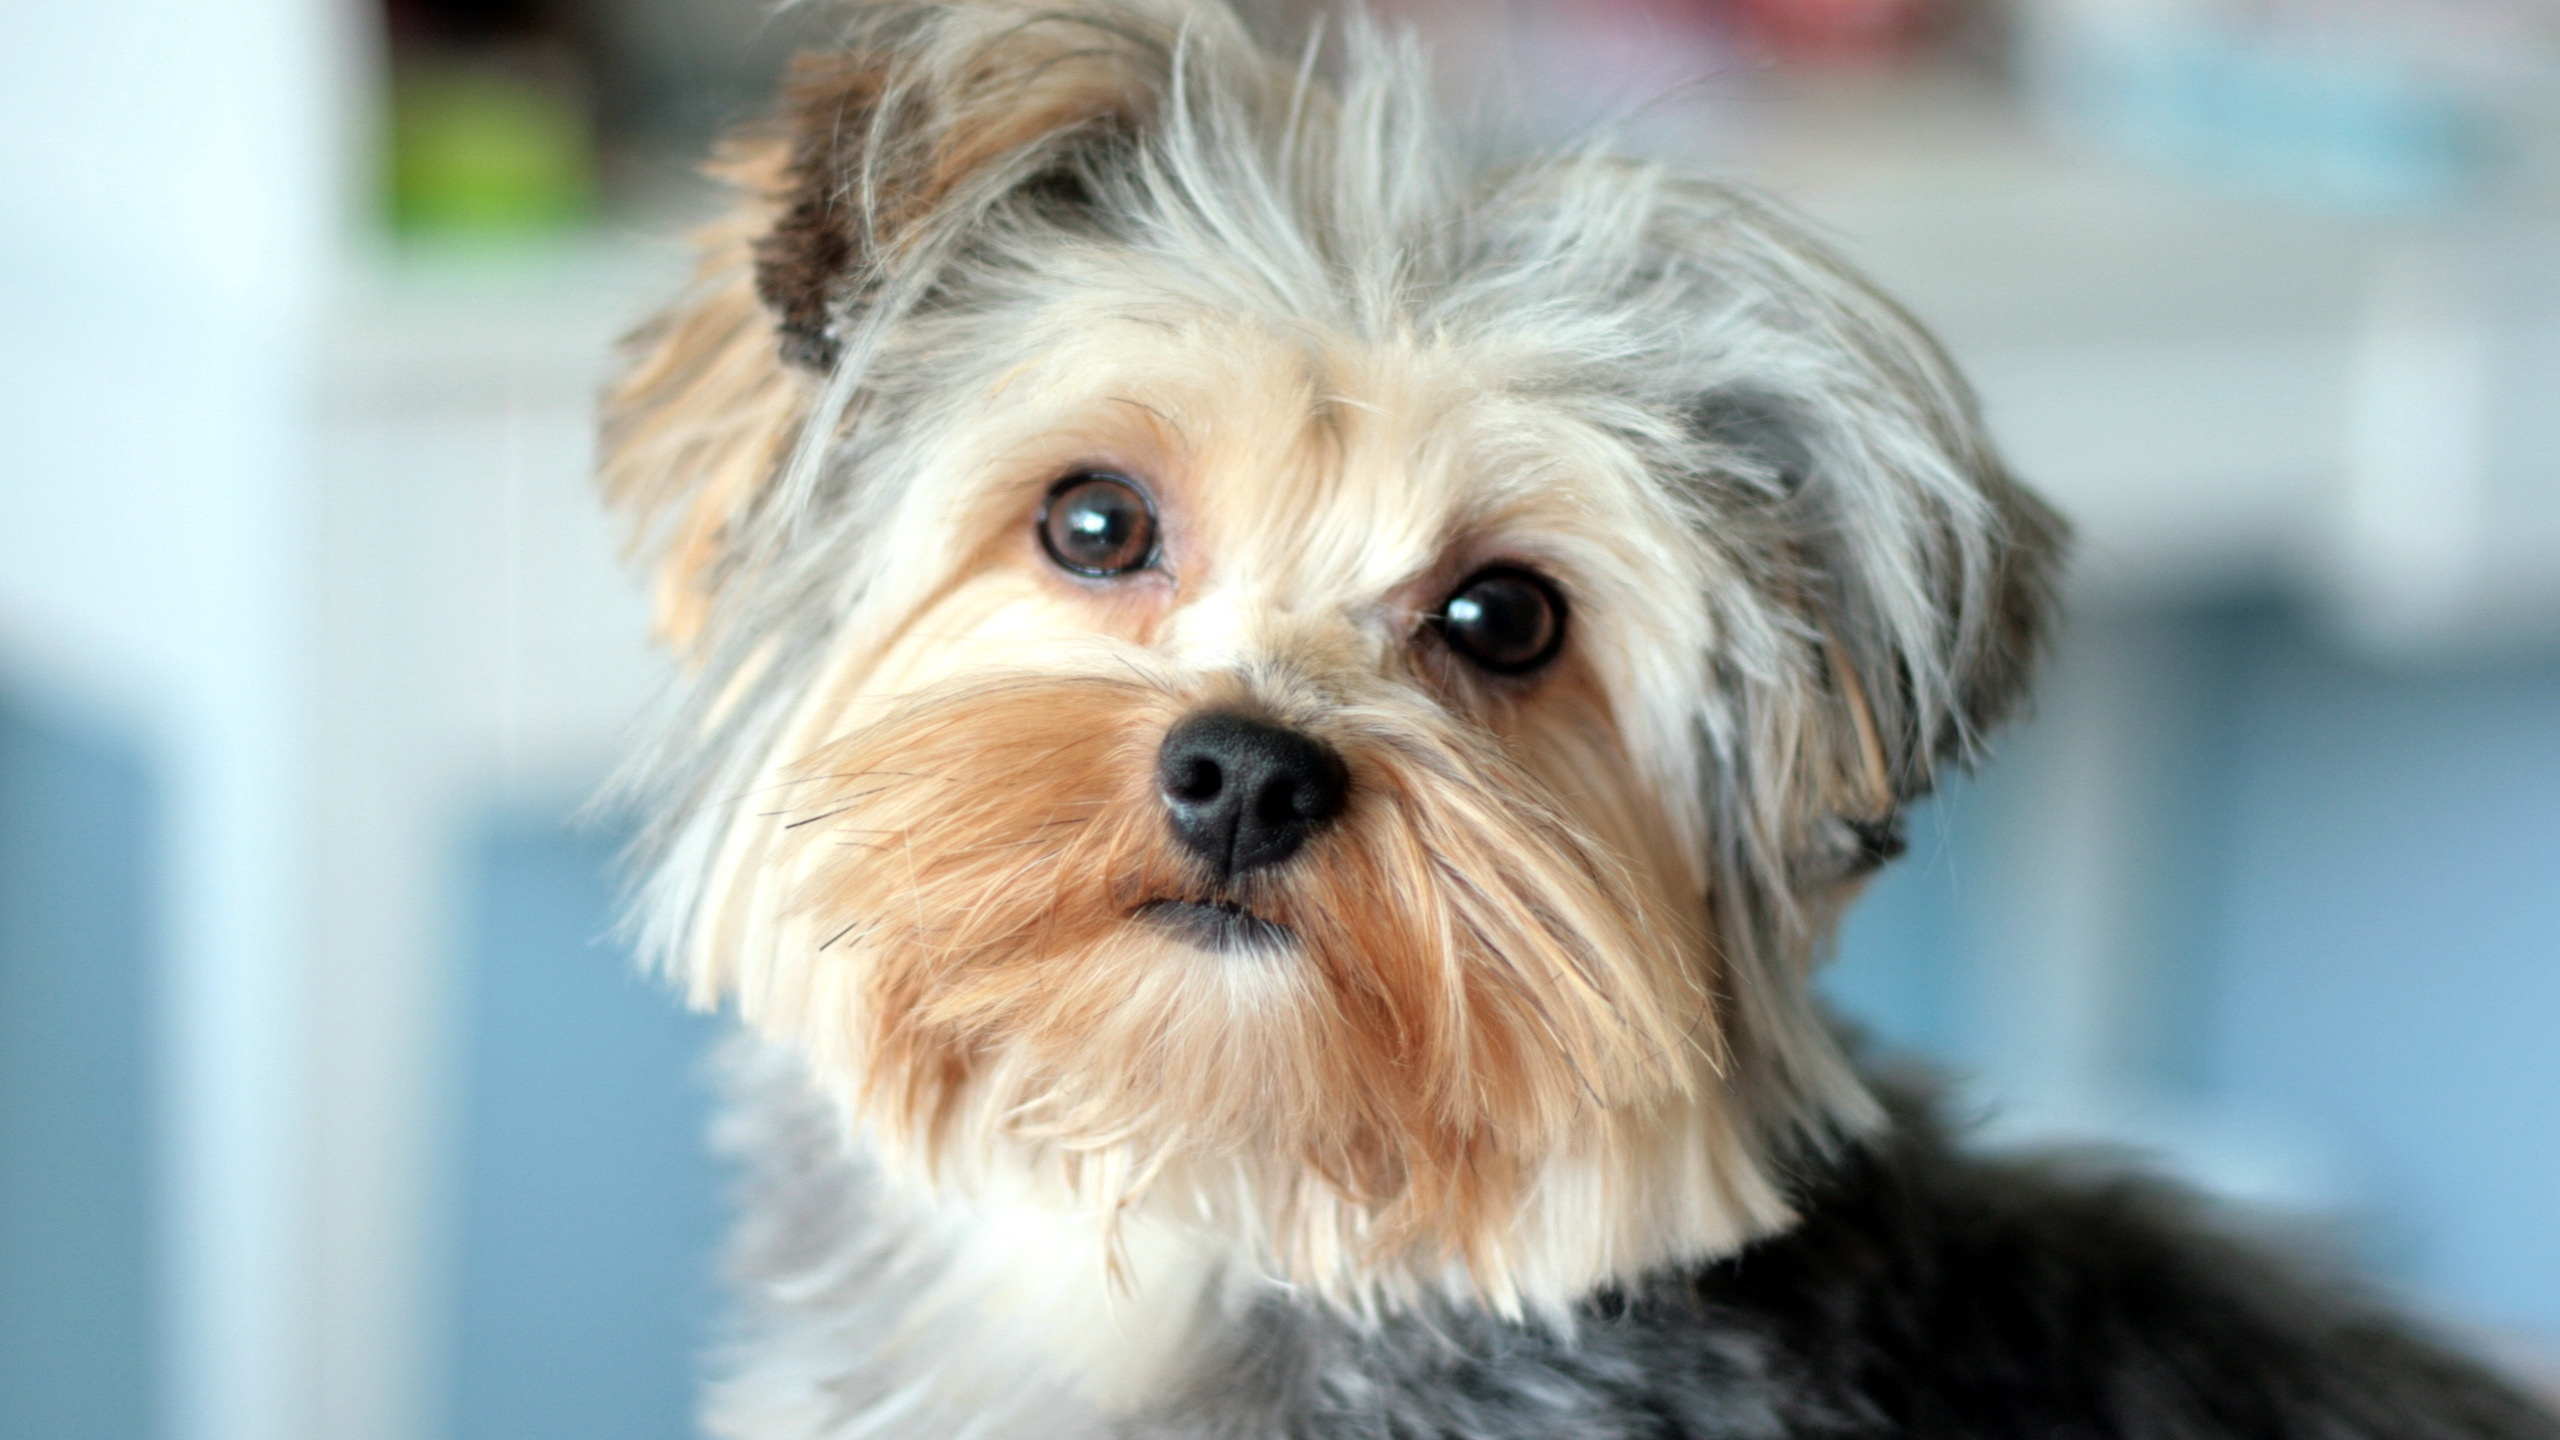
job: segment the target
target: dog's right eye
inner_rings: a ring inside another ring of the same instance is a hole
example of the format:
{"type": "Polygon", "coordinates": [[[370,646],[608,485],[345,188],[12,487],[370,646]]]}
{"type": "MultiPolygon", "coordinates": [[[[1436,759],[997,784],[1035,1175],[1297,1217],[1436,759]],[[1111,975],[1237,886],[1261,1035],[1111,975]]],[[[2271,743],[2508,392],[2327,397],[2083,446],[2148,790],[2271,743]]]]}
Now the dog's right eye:
{"type": "Polygon", "coordinates": [[[1064,570],[1090,577],[1108,577],[1146,568],[1156,561],[1157,525],[1149,498],[1135,484],[1116,475],[1088,472],[1068,476],[1052,488],[1039,518],[1039,536],[1049,557],[1064,570]]]}
{"type": "Polygon", "coordinates": [[[1496,566],[1476,573],[1448,598],[1430,620],[1448,646],[1481,668],[1497,674],[1522,675],[1546,665],[1562,649],[1567,609],[1562,595],[1546,577],[1518,567],[1496,566]]]}

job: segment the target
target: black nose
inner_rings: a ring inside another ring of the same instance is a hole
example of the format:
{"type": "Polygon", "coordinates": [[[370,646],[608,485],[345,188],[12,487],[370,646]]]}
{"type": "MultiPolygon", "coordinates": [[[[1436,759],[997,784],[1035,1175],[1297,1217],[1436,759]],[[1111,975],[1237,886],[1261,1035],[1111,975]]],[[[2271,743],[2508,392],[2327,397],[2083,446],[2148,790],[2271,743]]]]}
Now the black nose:
{"type": "Polygon", "coordinates": [[[1158,780],[1175,835],[1223,881],[1289,859],[1307,838],[1342,811],[1349,781],[1344,765],[1334,752],[1303,733],[1232,714],[1212,712],[1193,716],[1172,727],[1159,750],[1158,780]]]}

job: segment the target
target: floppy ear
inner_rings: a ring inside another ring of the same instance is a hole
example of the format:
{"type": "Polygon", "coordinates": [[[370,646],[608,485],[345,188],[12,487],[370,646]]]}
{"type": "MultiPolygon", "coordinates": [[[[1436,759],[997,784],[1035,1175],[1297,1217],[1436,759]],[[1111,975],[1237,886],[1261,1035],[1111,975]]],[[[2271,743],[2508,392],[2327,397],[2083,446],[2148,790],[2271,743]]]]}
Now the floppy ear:
{"type": "Polygon", "coordinates": [[[1795,886],[1857,877],[1902,853],[1902,808],[1933,790],[1943,767],[1978,760],[1987,736],[2017,709],[2056,620],[2055,582],[2069,542],[2066,523],[2007,473],[1980,434],[1971,398],[1924,332],[1862,286],[1834,298],[1860,316],[1828,316],[1815,328],[1829,340],[1858,339],[1816,371],[1822,385],[1795,394],[1753,383],[1709,392],[1691,412],[1696,430],[1754,494],[1746,501],[1772,554],[1761,593],[1796,637],[1793,660],[1742,679],[1761,780],[1774,782],[1790,813],[1775,817],[1795,886]]]}
{"type": "Polygon", "coordinates": [[[2068,535],[2061,521],[2006,473],[1982,436],[1972,397],[1922,328],[1779,215],[1722,186],[1671,185],[1640,281],[1681,317],[1666,401],[1680,408],[1690,511],[1717,568],[1704,597],[1711,627],[1710,679],[1697,709],[1717,951],[1728,977],[1736,1085],[1775,1132],[1816,1142],[1878,1115],[1805,980],[1861,880],[1900,851],[1902,807],[1932,789],[1945,767],[1974,759],[1987,732],[2015,709],[2054,619],[2054,584],[2068,535]]]}
{"type": "Polygon", "coordinates": [[[1657,218],[1658,274],[1672,278],[1696,322],[1682,381],[1699,518],[1734,582],[1711,587],[1719,674],[1701,716],[1712,764],[1711,820],[1728,898],[1758,918],[1729,917],[1788,955],[1817,944],[1849,882],[1901,851],[1900,810],[1935,787],[1943,766],[1974,760],[1986,735],[2016,708],[2055,619],[2055,583],[2068,538],[2064,523],[2006,472],[1982,433],[1973,397],[1924,329],[1782,216],[1721,186],[1675,185],[1657,218]]]}
{"type": "Polygon", "coordinates": [[[785,359],[808,370],[827,371],[841,357],[849,318],[900,266],[936,256],[1001,203],[1026,198],[1055,213],[1088,207],[1096,151],[1126,147],[1159,109],[1173,60],[1175,32],[1127,6],[1042,8],[1006,2],[972,5],[873,5],[864,13],[855,42],[838,53],[803,57],[793,68],[782,109],[789,145],[778,215],[753,247],[757,292],[776,318],[785,359]]]}
{"type": "Polygon", "coordinates": [[[730,142],[712,172],[742,193],[737,213],[702,234],[694,292],[626,341],[624,370],[605,398],[601,485],[631,526],[631,550],[652,569],[658,632],[673,650],[699,651],[723,586],[743,561],[744,533],[819,405],[824,376],[843,363],[863,326],[920,297],[939,269],[991,220],[1075,222],[1105,151],[1125,150],[1157,111],[1167,88],[1180,7],[1136,4],[1044,7],[1007,0],[949,4],[875,3],[857,8],[841,49],[802,56],[792,68],[778,116],[730,142]]]}

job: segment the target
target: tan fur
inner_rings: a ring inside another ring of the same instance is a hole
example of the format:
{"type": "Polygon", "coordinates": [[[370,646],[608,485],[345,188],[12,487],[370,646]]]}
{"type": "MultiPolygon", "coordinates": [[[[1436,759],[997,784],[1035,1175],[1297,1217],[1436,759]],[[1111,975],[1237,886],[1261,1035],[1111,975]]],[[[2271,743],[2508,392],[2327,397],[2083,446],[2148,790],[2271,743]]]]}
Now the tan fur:
{"type": "Polygon", "coordinates": [[[730,525],[769,480],[797,433],[806,402],[805,384],[786,370],[774,345],[773,324],[755,295],[751,246],[769,227],[781,177],[782,146],[771,140],[739,146],[716,172],[748,198],[739,213],[697,234],[696,298],[669,311],[625,341],[627,364],[606,397],[600,484],[608,501],[625,513],[632,550],[653,562],[655,627],[661,643],[680,653],[693,651],[703,636],[729,550],[730,525]]]}

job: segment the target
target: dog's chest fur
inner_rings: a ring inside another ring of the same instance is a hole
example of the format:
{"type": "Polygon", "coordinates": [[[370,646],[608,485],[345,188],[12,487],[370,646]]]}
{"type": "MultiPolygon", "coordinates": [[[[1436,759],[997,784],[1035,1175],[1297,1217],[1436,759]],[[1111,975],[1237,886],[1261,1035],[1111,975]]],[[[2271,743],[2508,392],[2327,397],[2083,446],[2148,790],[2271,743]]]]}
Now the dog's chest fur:
{"type": "Polygon", "coordinates": [[[1370,1321],[1235,1275],[1209,1243],[1140,1228],[1111,1281],[1092,1219],[900,1202],[871,1172],[796,1062],[744,1039],[731,1047],[728,1146],[749,1168],[746,1223],[733,1258],[747,1297],[737,1367],[712,1391],[707,1422],[727,1440],[1211,1440],[1532,1440],[1787,1440],[1791,1437],[2407,1437],[2438,1434],[2554,1440],[2560,1429],[2518,1392],[2434,1346],[2354,1292],[2214,1233],[2186,1198],[2160,1185],[2074,1162],[1988,1162],[1961,1154],[1915,1101],[1898,1104],[1894,1129],[1808,1187],[1803,1224],[1725,1261],[1659,1273],[1587,1299],[1568,1327],[1509,1321],[1475,1307],[1428,1300],[1370,1321]]]}

